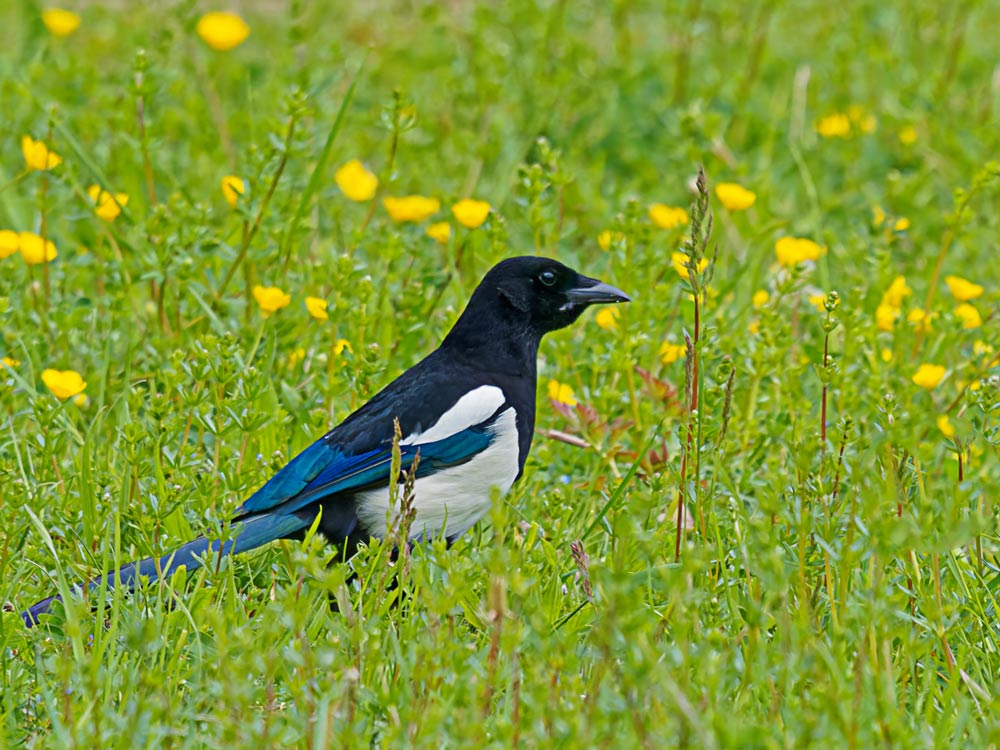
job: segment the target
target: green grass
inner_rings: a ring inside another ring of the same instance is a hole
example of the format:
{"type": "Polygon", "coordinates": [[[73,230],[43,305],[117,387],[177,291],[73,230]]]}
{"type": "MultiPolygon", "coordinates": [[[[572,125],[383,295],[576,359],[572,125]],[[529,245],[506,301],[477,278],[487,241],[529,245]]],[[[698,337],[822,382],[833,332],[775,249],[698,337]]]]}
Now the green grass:
{"type": "Polygon", "coordinates": [[[0,229],[43,232],[59,249],[53,263],[30,266],[16,253],[0,261],[0,354],[20,362],[0,375],[0,746],[42,748],[608,747],[998,747],[999,424],[1000,328],[1000,185],[995,3],[748,3],[445,3],[242,3],[252,35],[232,52],[213,52],[194,33],[204,3],[72,3],[84,22],[69,38],[52,38],[31,1],[14,0],[0,10],[0,229]],[[485,269],[502,257],[543,251],[634,295],[610,331],[588,316],[542,343],[536,441],[522,482],[453,548],[417,546],[408,566],[387,564],[388,545],[374,543],[354,561],[364,588],[351,588],[320,542],[282,544],[128,595],[73,599],[27,632],[16,612],[58,588],[214,529],[275,469],[439,343],[485,269]],[[656,228],[646,214],[652,202],[690,207],[699,164],[708,175],[717,259],[686,285],[670,261],[693,227],[656,228]],[[379,199],[412,192],[438,197],[454,234],[443,246],[425,235],[426,225],[394,225],[379,199]],[[337,167],[358,157],[381,179],[375,202],[349,202],[333,180],[337,167]],[[77,370],[86,381],[87,405],[57,399],[41,381],[44,368],[77,370]],[[980,327],[964,329],[945,275],[980,283],[980,327]],[[782,236],[809,238],[828,252],[789,271],[776,264],[775,243],[782,236]],[[44,139],[65,161],[52,171],[24,173],[21,135],[44,139]],[[469,195],[490,202],[494,214],[475,231],[456,225],[449,206],[469,195]],[[99,220],[85,192],[94,182],[130,198],[112,223],[99,220]],[[663,363],[660,346],[696,333],[690,288],[706,285],[694,352],[663,363]],[[897,275],[911,288],[890,331],[878,327],[876,311],[897,275]],[[718,182],[737,182],[757,194],[752,209],[729,212],[713,193],[718,182]],[[292,303],[265,318],[250,291],[257,285],[282,287],[292,303]],[[820,137],[819,119],[852,111],[849,137],[820,137]],[[233,173],[250,187],[234,210],[224,201],[219,181],[233,173]],[[557,406],[546,395],[551,378],[572,387],[580,407],[557,406]],[[930,389],[912,381],[919,364],[944,365],[944,381],[930,389]],[[329,300],[329,321],[309,317],[305,296],[329,300]],[[810,303],[834,290],[840,302],[830,314],[810,303]],[[935,315],[928,331],[907,319],[917,307],[935,315]],[[677,557],[678,495],[687,517],[677,557]]]}

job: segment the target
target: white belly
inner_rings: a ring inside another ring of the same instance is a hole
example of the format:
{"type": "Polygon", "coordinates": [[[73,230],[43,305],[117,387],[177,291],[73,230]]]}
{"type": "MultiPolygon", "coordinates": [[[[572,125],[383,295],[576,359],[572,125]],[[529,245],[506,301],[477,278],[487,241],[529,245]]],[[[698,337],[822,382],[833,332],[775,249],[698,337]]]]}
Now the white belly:
{"type": "MultiPolygon", "coordinates": [[[[409,534],[411,539],[438,537],[443,531],[445,537],[454,538],[465,532],[489,511],[493,487],[498,488],[501,494],[506,493],[516,479],[519,469],[519,447],[515,410],[511,406],[500,415],[490,429],[496,436],[491,445],[468,462],[417,479],[414,488],[414,504],[416,515],[409,534]]],[[[366,491],[358,494],[357,511],[359,520],[375,536],[384,537],[388,524],[398,515],[398,507],[390,509],[388,488],[366,491]]]]}

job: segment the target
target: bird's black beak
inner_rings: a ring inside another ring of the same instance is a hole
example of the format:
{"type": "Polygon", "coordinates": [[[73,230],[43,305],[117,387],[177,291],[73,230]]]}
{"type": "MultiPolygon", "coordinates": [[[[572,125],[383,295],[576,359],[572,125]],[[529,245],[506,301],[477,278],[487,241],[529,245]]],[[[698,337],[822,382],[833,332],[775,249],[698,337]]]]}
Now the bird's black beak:
{"type": "Polygon", "coordinates": [[[619,289],[596,279],[579,276],[576,286],[564,292],[572,305],[580,304],[584,305],[606,303],[618,303],[631,301],[629,296],[619,289]]]}

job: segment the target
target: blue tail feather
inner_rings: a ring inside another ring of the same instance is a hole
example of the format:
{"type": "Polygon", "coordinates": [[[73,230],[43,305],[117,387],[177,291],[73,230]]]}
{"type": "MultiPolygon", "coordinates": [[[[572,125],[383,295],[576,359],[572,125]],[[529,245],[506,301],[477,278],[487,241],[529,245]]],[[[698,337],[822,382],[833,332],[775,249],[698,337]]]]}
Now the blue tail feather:
{"type": "MultiPolygon", "coordinates": [[[[222,542],[201,537],[185,544],[170,553],[159,558],[152,557],[125,565],[113,573],[93,579],[86,584],[88,590],[95,591],[104,581],[109,590],[119,586],[132,590],[139,578],[148,578],[151,583],[157,581],[161,576],[166,579],[183,566],[189,571],[197,570],[214,555],[224,556],[249,551],[275,540],[287,537],[309,527],[311,520],[292,515],[274,513],[250,517],[240,522],[233,539],[222,542]]],[[[25,626],[31,627],[39,623],[39,616],[48,613],[55,602],[63,600],[59,594],[40,601],[21,613],[25,626]]],[[[80,590],[83,585],[77,585],[75,590],[80,590]]]]}

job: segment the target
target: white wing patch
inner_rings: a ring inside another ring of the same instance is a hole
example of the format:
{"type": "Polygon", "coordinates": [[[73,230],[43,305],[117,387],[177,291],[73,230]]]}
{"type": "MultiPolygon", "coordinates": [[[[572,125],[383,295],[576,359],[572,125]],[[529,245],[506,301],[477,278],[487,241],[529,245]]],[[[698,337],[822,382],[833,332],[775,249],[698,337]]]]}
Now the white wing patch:
{"type": "MultiPolygon", "coordinates": [[[[410,531],[410,539],[436,537],[443,531],[448,538],[460,536],[488,512],[493,488],[497,487],[503,495],[510,489],[519,472],[519,445],[514,407],[510,407],[503,412],[489,429],[496,437],[489,447],[467,462],[417,479],[414,488],[414,504],[416,516],[410,531]]],[[[358,493],[357,510],[359,520],[377,537],[385,536],[390,511],[388,487],[358,493]]],[[[442,438],[428,436],[435,432],[462,401],[482,391],[495,391],[503,398],[500,388],[484,385],[464,397],[429,430],[416,438],[421,443],[442,438]]],[[[503,402],[502,400],[480,419],[467,425],[477,424],[489,418],[503,402]]],[[[495,399],[491,393],[478,396],[484,412],[488,397],[495,399]]],[[[392,508],[392,518],[398,513],[398,508],[392,508]]]]}
{"type": "Polygon", "coordinates": [[[418,445],[441,440],[487,420],[503,405],[506,399],[500,387],[483,385],[474,389],[463,396],[426,431],[409,435],[400,441],[400,445],[418,445]]]}

